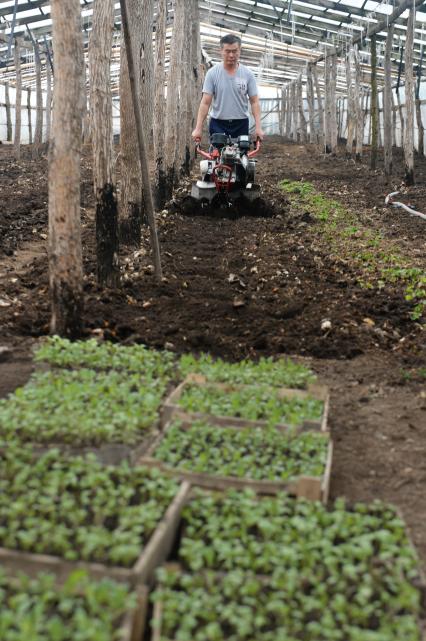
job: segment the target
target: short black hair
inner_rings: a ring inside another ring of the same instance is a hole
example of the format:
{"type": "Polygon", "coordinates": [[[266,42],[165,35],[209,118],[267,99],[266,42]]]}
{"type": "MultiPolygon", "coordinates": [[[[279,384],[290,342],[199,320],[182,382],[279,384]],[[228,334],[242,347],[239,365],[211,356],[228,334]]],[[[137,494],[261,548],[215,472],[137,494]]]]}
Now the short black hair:
{"type": "Polygon", "coordinates": [[[231,45],[237,43],[241,48],[242,41],[240,37],[236,35],[232,34],[227,34],[221,38],[220,41],[220,45],[221,49],[225,44],[227,44],[231,45]]]}

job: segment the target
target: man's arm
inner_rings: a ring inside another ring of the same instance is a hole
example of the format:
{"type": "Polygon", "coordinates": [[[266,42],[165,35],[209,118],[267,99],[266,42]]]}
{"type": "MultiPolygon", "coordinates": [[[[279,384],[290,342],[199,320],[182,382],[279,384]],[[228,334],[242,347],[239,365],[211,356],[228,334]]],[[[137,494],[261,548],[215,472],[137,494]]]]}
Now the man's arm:
{"type": "Polygon", "coordinates": [[[261,113],[260,102],[258,96],[259,95],[255,95],[250,97],[251,108],[252,110],[253,116],[255,120],[255,134],[256,138],[264,139],[264,133],[261,126],[261,113]]]}
{"type": "Polygon", "coordinates": [[[204,122],[208,114],[209,110],[212,100],[213,96],[207,93],[203,93],[198,112],[196,126],[192,133],[192,137],[195,141],[201,139],[202,135],[202,130],[204,122]]]}

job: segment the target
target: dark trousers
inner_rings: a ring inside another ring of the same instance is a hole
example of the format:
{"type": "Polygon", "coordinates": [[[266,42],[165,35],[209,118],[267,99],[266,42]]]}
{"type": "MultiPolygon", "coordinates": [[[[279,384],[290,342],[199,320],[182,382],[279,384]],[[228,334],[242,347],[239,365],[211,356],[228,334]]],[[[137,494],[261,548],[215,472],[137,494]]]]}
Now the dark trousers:
{"type": "Polygon", "coordinates": [[[217,133],[224,133],[232,138],[236,138],[241,135],[249,135],[249,118],[239,119],[229,119],[231,120],[211,118],[209,125],[209,131],[210,135],[217,133]]]}

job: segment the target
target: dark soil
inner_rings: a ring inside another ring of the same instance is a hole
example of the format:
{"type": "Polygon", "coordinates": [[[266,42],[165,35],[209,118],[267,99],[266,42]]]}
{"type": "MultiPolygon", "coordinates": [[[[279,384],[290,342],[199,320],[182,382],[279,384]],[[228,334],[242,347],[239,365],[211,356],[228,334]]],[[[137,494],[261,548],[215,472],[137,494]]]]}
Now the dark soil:
{"type": "MultiPolygon", "coordinates": [[[[264,196],[277,215],[269,217],[186,216],[171,210],[157,216],[165,279],[158,285],[154,277],[147,230],[139,251],[122,251],[123,288],[102,290],[96,284],[94,214],[88,161],[84,159],[82,176],[83,236],[85,268],[85,334],[123,342],[142,342],[158,348],[193,352],[206,351],[230,360],[280,354],[294,355],[312,367],[332,392],[330,422],[335,448],[332,481],[332,496],[344,495],[351,501],[381,498],[400,506],[422,558],[426,563],[426,493],[423,486],[426,480],[426,348],[421,323],[411,320],[412,305],[405,301],[401,285],[393,284],[379,290],[361,288],[355,267],[331,253],[311,212],[300,209],[292,195],[289,201],[276,186],[283,178],[311,180],[320,191],[354,211],[361,225],[380,231],[394,248],[395,242],[410,266],[425,264],[425,221],[384,205],[385,195],[402,187],[403,163],[399,156],[396,161],[398,175],[389,181],[380,170],[370,172],[367,157],[359,165],[341,155],[326,158],[314,147],[285,143],[277,137],[268,140],[259,156],[258,173],[264,196]]],[[[35,340],[49,331],[49,310],[46,241],[47,229],[46,160],[13,162],[9,149],[1,149],[1,178],[2,201],[0,259],[1,343],[14,349],[7,362],[0,363],[0,396],[25,381],[31,371],[30,348],[35,340]]],[[[420,160],[417,171],[419,184],[397,198],[426,210],[426,161],[420,160]]]]}

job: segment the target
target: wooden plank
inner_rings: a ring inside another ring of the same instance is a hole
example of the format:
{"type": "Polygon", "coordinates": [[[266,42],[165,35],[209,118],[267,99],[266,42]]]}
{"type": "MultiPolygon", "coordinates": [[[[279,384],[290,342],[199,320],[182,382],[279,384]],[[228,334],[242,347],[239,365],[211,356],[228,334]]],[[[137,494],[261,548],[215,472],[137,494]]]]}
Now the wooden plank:
{"type": "Polygon", "coordinates": [[[107,578],[133,585],[141,585],[152,581],[156,567],[165,561],[174,541],[180,520],[180,514],[189,497],[190,489],[190,483],[183,481],[174,499],[157,525],[135,564],[130,568],[80,561],[68,561],[52,555],[37,554],[4,548],[0,548],[0,566],[10,575],[16,575],[19,571],[32,577],[34,577],[41,572],[48,572],[53,574],[59,583],[63,583],[71,573],[78,569],[84,569],[92,580],[107,578]]]}
{"type": "Polygon", "coordinates": [[[120,631],[120,641],[141,641],[143,637],[146,626],[149,600],[149,591],[147,586],[139,586],[136,595],[136,603],[135,607],[132,611],[128,612],[123,623],[122,629],[120,631]]]}

